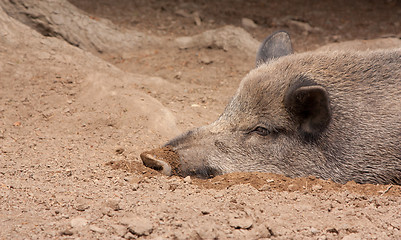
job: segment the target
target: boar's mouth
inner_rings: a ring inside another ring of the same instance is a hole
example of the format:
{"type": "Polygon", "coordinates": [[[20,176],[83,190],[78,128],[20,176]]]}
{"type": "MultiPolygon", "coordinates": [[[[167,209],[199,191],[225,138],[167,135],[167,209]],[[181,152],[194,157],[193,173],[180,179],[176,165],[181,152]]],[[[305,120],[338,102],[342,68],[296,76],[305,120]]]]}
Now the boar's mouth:
{"type": "Polygon", "coordinates": [[[190,170],[184,171],[186,172],[181,175],[185,176],[189,176],[187,175],[198,177],[196,178],[205,179],[209,179],[222,174],[218,169],[208,166],[204,166],[195,170],[190,170]]]}

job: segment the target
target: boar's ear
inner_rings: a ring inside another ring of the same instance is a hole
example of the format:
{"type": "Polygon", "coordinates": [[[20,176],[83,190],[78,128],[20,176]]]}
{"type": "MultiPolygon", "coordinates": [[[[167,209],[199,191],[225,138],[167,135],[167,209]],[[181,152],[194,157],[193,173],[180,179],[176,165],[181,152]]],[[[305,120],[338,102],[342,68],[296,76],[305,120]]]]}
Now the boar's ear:
{"type": "Polygon", "coordinates": [[[303,135],[309,137],[315,137],[325,130],[329,124],[331,119],[331,113],[328,94],[325,88],[316,84],[312,85],[307,84],[304,82],[297,86],[293,86],[288,89],[284,100],[285,107],[290,114],[299,125],[300,130],[303,135]]]}
{"type": "Polygon", "coordinates": [[[293,53],[293,51],[291,41],[288,33],[284,31],[279,31],[275,33],[274,33],[265,39],[261,45],[258,51],[256,59],[256,67],[260,66],[261,64],[266,63],[274,59],[277,59],[283,56],[289,55],[293,53]]]}

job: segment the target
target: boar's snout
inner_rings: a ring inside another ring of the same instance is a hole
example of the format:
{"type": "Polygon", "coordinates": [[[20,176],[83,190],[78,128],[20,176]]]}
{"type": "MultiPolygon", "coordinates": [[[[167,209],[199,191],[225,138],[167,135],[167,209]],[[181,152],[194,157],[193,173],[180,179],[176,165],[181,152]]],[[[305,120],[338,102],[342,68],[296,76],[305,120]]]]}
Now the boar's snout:
{"type": "Polygon", "coordinates": [[[204,179],[209,178],[222,174],[220,170],[207,165],[203,163],[195,164],[194,160],[191,162],[185,161],[186,164],[182,164],[178,152],[174,151],[171,145],[166,145],[165,147],[154,149],[150,151],[146,151],[140,154],[142,161],[145,166],[153,169],[163,174],[168,176],[175,175],[184,177],[187,176],[193,176],[204,179]]]}
{"type": "Polygon", "coordinates": [[[154,149],[150,151],[146,151],[140,154],[142,161],[145,166],[153,169],[165,175],[169,176],[178,174],[179,164],[179,158],[177,154],[169,147],[162,147],[164,148],[160,148],[154,149]]]}
{"type": "Polygon", "coordinates": [[[151,168],[160,172],[164,174],[165,175],[170,176],[172,171],[171,172],[171,167],[168,163],[163,161],[156,158],[156,156],[149,153],[142,153],[140,156],[145,166],[151,168]]]}

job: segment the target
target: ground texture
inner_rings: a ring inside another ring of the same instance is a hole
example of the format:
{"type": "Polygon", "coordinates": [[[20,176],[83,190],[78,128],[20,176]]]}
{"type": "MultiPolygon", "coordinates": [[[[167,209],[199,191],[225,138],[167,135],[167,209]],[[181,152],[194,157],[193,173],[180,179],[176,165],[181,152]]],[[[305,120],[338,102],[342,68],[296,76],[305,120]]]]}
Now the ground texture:
{"type": "Polygon", "coordinates": [[[186,130],[209,123],[217,118],[236,89],[242,77],[253,67],[257,43],[273,31],[283,29],[290,32],[297,52],[313,50],[324,45],[356,39],[358,47],[398,45],[401,37],[401,5],[399,1],[288,1],[184,1],[72,0],[12,1],[4,0],[0,4],[0,239],[270,239],[401,239],[401,186],[360,184],[351,182],[343,185],[310,177],[291,179],[280,175],[261,173],[234,173],[205,180],[164,176],[142,165],[139,156],[141,152],[160,146],[169,139],[186,130]],[[375,44],[363,39],[378,39],[375,44]]]}

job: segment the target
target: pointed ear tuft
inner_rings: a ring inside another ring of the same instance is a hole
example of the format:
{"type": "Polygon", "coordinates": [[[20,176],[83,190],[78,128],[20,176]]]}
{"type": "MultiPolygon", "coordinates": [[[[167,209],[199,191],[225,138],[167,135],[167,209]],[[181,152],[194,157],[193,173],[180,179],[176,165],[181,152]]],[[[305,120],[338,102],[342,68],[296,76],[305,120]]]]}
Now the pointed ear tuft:
{"type": "Polygon", "coordinates": [[[265,39],[261,45],[258,51],[256,59],[256,67],[260,66],[261,64],[266,63],[272,60],[277,59],[284,56],[292,54],[293,52],[291,41],[291,40],[288,33],[284,31],[279,31],[275,33],[274,33],[265,39]]]}
{"type": "Polygon", "coordinates": [[[286,109],[292,116],[298,125],[300,130],[303,135],[313,137],[318,135],[324,131],[330,123],[331,119],[331,111],[329,101],[329,97],[327,92],[325,88],[319,85],[304,85],[291,88],[288,90],[284,101],[286,109]]]}

